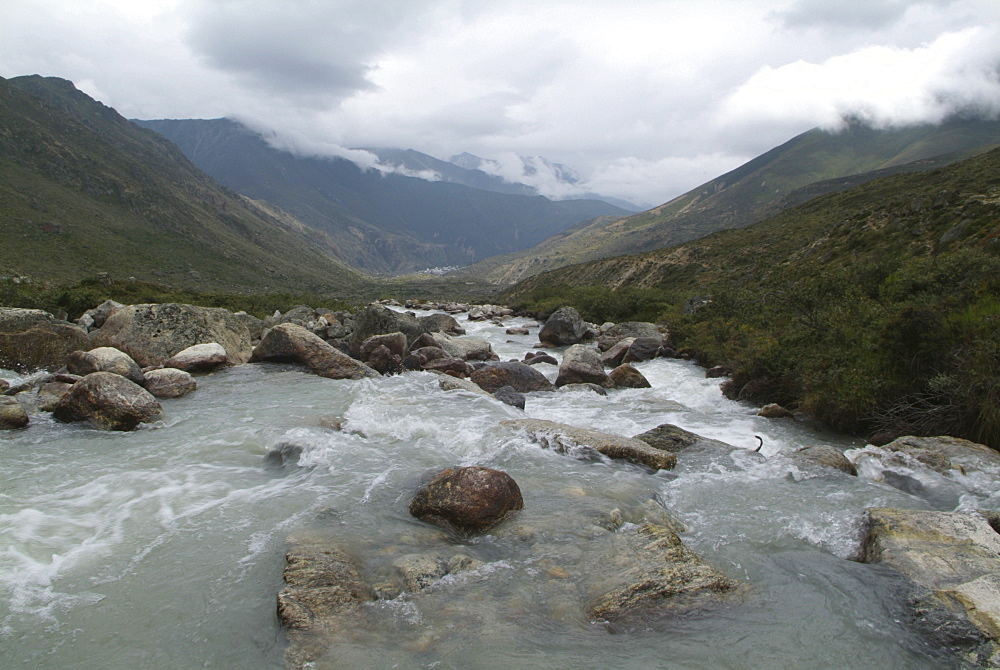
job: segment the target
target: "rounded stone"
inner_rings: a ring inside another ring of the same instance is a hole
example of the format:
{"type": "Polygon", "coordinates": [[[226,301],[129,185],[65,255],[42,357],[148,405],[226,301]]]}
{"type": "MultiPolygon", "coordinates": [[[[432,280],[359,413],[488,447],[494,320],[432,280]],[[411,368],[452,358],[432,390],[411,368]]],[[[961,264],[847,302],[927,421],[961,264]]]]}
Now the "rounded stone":
{"type": "Polygon", "coordinates": [[[511,513],[523,508],[523,499],[517,483],[505,472],[485,467],[472,466],[445,469],[417,491],[409,506],[410,515],[437,525],[467,533],[483,532],[501,521],[511,513]]]}

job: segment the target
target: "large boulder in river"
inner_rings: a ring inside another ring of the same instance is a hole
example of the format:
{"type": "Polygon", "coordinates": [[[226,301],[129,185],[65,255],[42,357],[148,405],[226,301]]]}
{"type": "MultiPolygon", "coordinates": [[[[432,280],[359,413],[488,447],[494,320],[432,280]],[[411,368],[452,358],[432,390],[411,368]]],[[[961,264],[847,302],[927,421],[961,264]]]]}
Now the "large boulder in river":
{"type": "Polygon", "coordinates": [[[489,468],[472,466],[468,467],[449,468],[441,472],[416,492],[409,506],[410,514],[417,518],[463,533],[475,533],[482,532],[497,524],[513,512],[523,508],[523,499],[518,485],[507,473],[489,468]]]}
{"type": "Polygon", "coordinates": [[[904,576],[909,586],[908,601],[912,605],[915,626],[938,643],[953,648],[977,667],[1000,667],[1000,535],[979,515],[972,513],[880,508],[869,508],[865,513],[861,561],[867,563],[877,563],[891,568],[904,576]]]}
{"type": "Polygon", "coordinates": [[[570,347],[564,352],[555,383],[556,387],[577,383],[593,383],[604,386],[611,386],[610,382],[599,353],[595,348],[580,344],[576,344],[570,347]]]}
{"type": "Polygon", "coordinates": [[[139,424],[157,421],[163,412],[161,406],[151,394],[140,386],[120,375],[109,372],[94,372],[79,380],[53,410],[53,417],[62,422],[87,421],[99,429],[126,431],[135,429],[139,424]]]}
{"type": "Polygon", "coordinates": [[[90,339],[85,329],[65,321],[57,320],[50,314],[41,310],[0,307],[0,366],[23,371],[42,368],[54,369],[62,366],[70,352],[92,348],[90,339]]]}
{"type": "Polygon", "coordinates": [[[172,303],[159,304],[141,304],[124,307],[109,317],[102,328],[91,334],[93,346],[111,346],[128,353],[141,367],[160,365],[182,350],[197,344],[217,342],[225,349],[229,362],[235,366],[247,362],[251,352],[251,341],[248,329],[239,318],[227,310],[172,303]]]}
{"type": "Polygon", "coordinates": [[[907,457],[915,460],[930,468],[942,473],[952,470],[957,470],[966,474],[983,470],[1000,472],[1000,453],[990,447],[967,440],[948,436],[928,437],[904,436],[884,445],[881,449],[897,458],[899,463],[904,464],[907,457]]]}
{"type": "Polygon", "coordinates": [[[855,467],[842,451],[830,445],[812,445],[799,448],[793,451],[787,451],[781,452],[782,455],[796,463],[808,465],[816,465],[837,470],[853,476],[858,475],[855,467]]]}
{"type": "Polygon", "coordinates": [[[356,379],[381,376],[377,371],[343,353],[303,327],[292,323],[282,323],[268,330],[250,357],[250,362],[272,362],[295,363],[304,365],[317,375],[335,379],[356,379]]]}
{"type": "MultiPolygon", "coordinates": [[[[657,449],[674,453],[678,453],[688,449],[708,449],[727,453],[739,448],[723,442],[704,437],[671,424],[662,424],[654,428],[633,437],[644,442],[657,449]]],[[[760,456],[761,461],[765,458],[760,456]]]]}
{"type": "Polygon", "coordinates": [[[175,398],[184,396],[196,390],[197,382],[189,372],[179,369],[170,367],[153,370],[146,373],[144,387],[156,398],[175,398]]]}
{"type": "Polygon", "coordinates": [[[66,362],[66,368],[69,373],[81,376],[85,376],[94,372],[102,371],[118,374],[137,384],[143,384],[144,376],[141,368],[129,355],[113,347],[98,347],[89,351],[75,351],[68,356],[66,362]]]}
{"type": "Polygon", "coordinates": [[[492,363],[482,367],[471,374],[470,379],[486,391],[492,393],[504,386],[511,386],[515,391],[523,393],[535,391],[551,391],[555,388],[541,372],[523,363],[510,361],[492,363]]]}
{"type": "Polygon", "coordinates": [[[0,429],[10,429],[21,428],[27,426],[29,422],[29,418],[25,410],[17,399],[13,397],[0,395],[0,429]]]}
{"type": "Polygon", "coordinates": [[[193,345],[179,352],[168,359],[163,363],[164,367],[173,368],[187,372],[207,372],[227,365],[229,361],[225,348],[221,344],[214,342],[193,345]]]}
{"type": "Polygon", "coordinates": [[[596,452],[613,459],[620,459],[655,469],[672,469],[676,463],[676,456],[672,453],[654,448],[641,440],[593,430],[583,429],[551,421],[536,419],[502,421],[501,425],[522,433],[542,446],[560,452],[588,451],[596,452]]]}
{"type": "Polygon", "coordinates": [[[369,338],[373,336],[397,332],[403,332],[409,344],[426,331],[424,327],[414,316],[404,313],[400,313],[378,304],[372,304],[357,312],[354,316],[353,329],[348,343],[351,353],[360,358],[361,354],[361,345],[369,338]]]}
{"type": "Polygon", "coordinates": [[[571,307],[562,307],[551,314],[539,332],[539,342],[553,346],[561,346],[577,344],[582,340],[588,330],[588,326],[583,320],[577,310],[571,307]]]}
{"type": "Polygon", "coordinates": [[[666,339],[664,329],[650,322],[623,322],[615,325],[602,333],[598,339],[598,347],[602,352],[606,352],[623,339],[630,338],[655,338],[661,346],[666,339]]]}
{"type": "Polygon", "coordinates": [[[616,621],[645,615],[682,614],[715,604],[725,598],[743,594],[748,590],[745,585],[728,577],[706,563],[694,552],[684,545],[679,536],[669,527],[648,523],[622,529],[611,537],[605,556],[598,562],[603,578],[599,583],[601,592],[592,599],[586,612],[590,620],[616,621]]]}
{"type": "Polygon", "coordinates": [[[430,315],[417,317],[418,321],[427,333],[441,332],[450,335],[465,335],[466,331],[458,322],[455,318],[448,314],[435,313],[430,315]]]}
{"type": "Polygon", "coordinates": [[[621,359],[622,364],[627,363],[647,361],[657,357],[662,352],[662,338],[658,337],[638,337],[633,339],[627,350],[621,359]]]}

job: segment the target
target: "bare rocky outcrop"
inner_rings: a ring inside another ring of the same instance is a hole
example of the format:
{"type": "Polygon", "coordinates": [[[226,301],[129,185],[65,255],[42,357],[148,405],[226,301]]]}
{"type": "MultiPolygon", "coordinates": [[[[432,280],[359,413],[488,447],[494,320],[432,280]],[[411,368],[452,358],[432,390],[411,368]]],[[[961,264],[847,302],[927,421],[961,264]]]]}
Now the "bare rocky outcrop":
{"type": "Polygon", "coordinates": [[[579,344],[571,346],[564,352],[563,357],[555,383],[557,387],[575,383],[594,383],[606,387],[611,386],[611,381],[604,369],[604,365],[598,352],[595,348],[579,344]]]}
{"type": "Polygon", "coordinates": [[[588,327],[581,317],[577,310],[571,307],[561,307],[549,316],[539,333],[539,341],[550,346],[563,346],[577,344],[582,340],[588,331],[588,327]]]}
{"type": "Polygon", "coordinates": [[[410,502],[409,511],[412,516],[461,533],[477,533],[484,532],[504,519],[515,511],[523,508],[523,499],[518,485],[507,473],[490,468],[471,466],[445,469],[420,488],[410,502]]]}
{"type": "Polygon", "coordinates": [[[910,589],[909,599],[916,627],[937,642],[955,649],[975,666],[1000,668],[1000,536],[983,517],[973,513],[877,508],[870,508],[865,512],[863,541],[860,557],[862,562],[880,564],[891,568],[907,578],[910,589]]]}
{"type": "Polygon", "coordinates": [[[68,372],[82,377],[94,372],[103,371],[120,375],[141,386],[144,381],[144,374],[138,364],[127,354],[113,347],[98,347],[89,351],[74,351],[67,357],[66,368],[68,372]]]}
{"type": "Polygon", "coordinates": [[[166,360],[163,364],[165,368],[173,368],[187,372],[208,372],[227,365],[229,361],[225,348],[217,342],[212,342],[193,345],[179,352],[166,360]]]}
{"type": "Polygon", "coordinates": [[[197,389],[197,382],[189,372],[179,369],[166,367],[146,372],[145,387],[155,398],[175,398],[184,396],[197,389]]]}
{"type": "Polygon", "coordinates": [[[141,423],[157,421],[162,415],[162,407],[151,394],[140,386],[120,375],[109,372],[94,372],[84,377],[73,385],[72,389],[59,402],[53,410],[53,417],[60,421],[67,422],[86,421],[98,429],[125,431],[134,430],[141,423]]]}
{"type": "Polygon", "coordinates": [[[653,523],[645,523],[639,526],[632,526],[615,533],[600,565],[604,574],[601,591],[589,604],[587,614],[590,619],[614,622],[647,614],[681,614],[720,602],[724,599],[744,594],[747,590],[745,585],[728,577],[706,563],[694,552],[688,548],[671,528],[653,523]]]}
{"type": "Polygon", "coordinates": [[[564,452],[580,449],[595,451],[609,458],[623,460],[655,469],[672,469],[676,463],[676,456],[672,453],[654,448],[642,440],[591,430],[578,428],[564,424],[540,419],[522,419],[503,421],[502,425],[525,434],[529,438],[544,447],[564,452]]]}
{"type": "Polygon", "coordinates": [[[68,322],[56,319],[50,314],[41,310],[0,307],[0,366],[23,371],[38,369],[55,369],[61,367],[70,353],[77,350],[91,349],[91,342],[85,329],[68,322]]]}
{"type": "Polygon", "coordinates": [[[320,376],[336,379],[357,379],[380,376],[377,371],[343,353],[303,327],[292,323],[284,323],[269,329],[250,357],[250,362],[274,362],[297,363],[305,366],[312,372],[320,376]]]}
{"type": "Polygon", "coordinates": [[[537,391],[551,391],[555,388],[542,373],[523,363],[507,361],[489,364],[475,371],[470,375],[470,379],[486,391],[491,393],[504,386],[510,386],[516,391],[522,393],[537,391]]]}
{"type": "Polygon", "coordinates": [[[234,365],[245,364],[251,353],[251,341],[249,332],[241,320],[228,310],[173,303],[132,305],[123,308],[111,315],[101,328],[91,335],[94,346],[112,346],[128,354],[142,367],[161,365],[168,359],[183,350],[197,344],[217,342],[225,349],[229,362],[234,365]]]}

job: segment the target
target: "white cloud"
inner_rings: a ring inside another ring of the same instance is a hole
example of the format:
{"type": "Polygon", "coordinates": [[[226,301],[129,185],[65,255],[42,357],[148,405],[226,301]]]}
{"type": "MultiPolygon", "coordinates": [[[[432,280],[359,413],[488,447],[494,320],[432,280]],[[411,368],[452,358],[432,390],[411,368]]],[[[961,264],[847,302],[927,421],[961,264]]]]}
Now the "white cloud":
{"type": "MultiPolygon", "coordinates": [[[[1000,62],[1000,4],[994,0],[862,0],[831,3],[821,0],[634,0],[626,4],[598,0],[429,0],[404,4],[394,0],[97,0],[37,0],[0,3],[0,76],[37,73],[68,78],[130,118],[211,118],[231,115],[279,134],[273,141],[311,153],[349,157],[373,169],[374,156],[344,147],[371,146],[413,148],[441,158],[465,151],[486,157],[539,156],[574,167],[582,177],[578,188],[658,204],[816,125],[834,126],[845,114],[888,125],[938,119],[957,109],[995,114],[997,103],[996,69],[1000,62]]],[[[572,189],[543,170],[531,175],[539,189],[556,196],[572,189]]]]}

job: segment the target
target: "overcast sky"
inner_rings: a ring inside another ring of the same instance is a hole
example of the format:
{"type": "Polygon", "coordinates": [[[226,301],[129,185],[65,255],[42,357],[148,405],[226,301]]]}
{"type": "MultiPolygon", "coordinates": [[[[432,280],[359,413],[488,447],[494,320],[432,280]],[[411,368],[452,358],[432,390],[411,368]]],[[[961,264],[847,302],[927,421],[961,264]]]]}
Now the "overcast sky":
{"type": "MultiPolygon", "coordinates": [[[[39,74],[68,78],[84,91],[130,118],[214,118],[227,115],[275,132],[285,146],[312,153],[344,154],[344,147],[378,146],[412,148],[443,158],[465,151],[499,160],[499,170],[517,177],[514,155],[540,155],[575,168],[594,191],[654,206],[730,169],[814,126],[835,128],[846,114],[883,126],[938,121],[957,110],[995,117],[1000,113],[1000,0],[35,0],[1,0],[0,5],[0,76],[39,74]]],[[[569,194],[539,173],[535,184],[554,197],[569,194]]]]}

